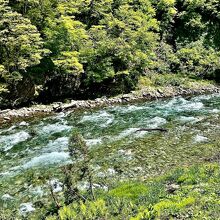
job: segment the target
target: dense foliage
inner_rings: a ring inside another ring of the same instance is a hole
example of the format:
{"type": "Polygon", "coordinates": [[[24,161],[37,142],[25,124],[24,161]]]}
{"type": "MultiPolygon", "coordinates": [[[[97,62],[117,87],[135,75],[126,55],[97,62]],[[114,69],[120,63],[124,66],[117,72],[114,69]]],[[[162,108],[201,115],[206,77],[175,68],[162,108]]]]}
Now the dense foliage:
{"type": "MultiPolygon", "coordinates": [[[[35,88],[43,85],[43,90],[50,89],[51,84],[57,84],[56,79],[64,78],[64,85],[70,79],[70,91],[74,90],[75,94],[87,93],[96,86],[118,84],[120,88],[117,92],[133,89],[137,84],[139,77],[153,72],[158,74],[171,73],[177,73],[206,78],[214,78],[218,77],[220,66],[219,42],[220,6],[217,0],[135,0],[67,0],[0,0],[0,94],[6,93],[15,82],[27,78],[32,82],[35,88]]],[[[74,95],[67,91],[58,95],[63,96],[74,95]]],[[[63,85],[57,85],[58,89],[63,85]]]]}

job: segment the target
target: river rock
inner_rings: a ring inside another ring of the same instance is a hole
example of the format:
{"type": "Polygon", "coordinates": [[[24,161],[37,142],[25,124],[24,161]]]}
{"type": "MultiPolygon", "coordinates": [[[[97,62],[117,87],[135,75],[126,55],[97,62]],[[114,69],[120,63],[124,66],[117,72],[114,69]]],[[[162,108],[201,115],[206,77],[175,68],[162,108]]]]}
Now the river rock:
{"type": "Polygon", "coordinates": [[[4,194],[1,198],[3,198],[1,199],[5,201],[8,200],[12,200],[14,198],[12,196],[8,194],[4,194]]]}
{"type": "MultiPolygon", "coordinates": [[[[28,126],[30,124],[28,123],[24,121],[23,121],[18,125],[21,126],[28,126]]],[[[25,116],[26,116],[26,115],[25,114],[25,116]]]]}
{"type": "Polygon", "coordinates": [[[34,208],[32,203],[22,203],[20,206],[20,210],[19,208],[21,215],[26,215],[27,213],[35,211],[35,208],[34,208]]]}
{"type": "Polygon", "coordinates": [[[170,184],[166,186],[167,190],[169,193],[173,193],[180,188],[180,186],[176,184],[170,184]]]}
{"type": "Polygon", "coordinates": [[[62,188],[63,184],[59,181],[60,180],[55,179],[51,180],[48,182],[52,188],[53,192],[58,193],[56,192],[61,192],[63,190],[63,186],[62,188]]]}

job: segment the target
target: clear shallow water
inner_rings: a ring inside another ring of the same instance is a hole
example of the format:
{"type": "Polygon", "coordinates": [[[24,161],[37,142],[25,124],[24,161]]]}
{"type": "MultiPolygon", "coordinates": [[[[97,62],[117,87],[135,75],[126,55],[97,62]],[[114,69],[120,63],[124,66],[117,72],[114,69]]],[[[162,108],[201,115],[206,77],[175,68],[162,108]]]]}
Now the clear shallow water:
{"type": "MultiPolygon", "coordinates": [[[[197,129],[191,124],[197,124],[201,121],[201,126],[205,126],[208,129],[213,126],[216,131],[219,131],[219,124],[214,124],[210,125],[205,119],[211,117],[219,117],[220,113],[220,95],[205,95],[192,98],[188,100],[181,97],[168,100],[150,102],[137,104],[109,107],[100,110],[77,113],[61,113],[55,116],[44,119],[38,122],[23,123],[18,123],[8,128],[0,129],[0,143],[1,161],[0,176],[10,175],[14,175],[27,169],[34,167],[42,167],[50,165],[59,165],[69,161],[69,157],[67,152],[68,144],[68,138],[72,129],[76,128],[81,132],[89,146],[92,147],[103,144],[103,148],[107,144],[117,141],[131,142],[138,138],[147,136],[152,134],[148,132],[134,132],[141,128],[171,127],[171,133],[174,127],[184,133],[186,129],[189,129],[188,124],[191,128],[186,132],[195,134],[192,143],[203,142],[208,142],[209,138],[205,136],[207,134],[197,129]]],[[[153,135],[158,135],[158,133],[153,132],[153,135]]]]}

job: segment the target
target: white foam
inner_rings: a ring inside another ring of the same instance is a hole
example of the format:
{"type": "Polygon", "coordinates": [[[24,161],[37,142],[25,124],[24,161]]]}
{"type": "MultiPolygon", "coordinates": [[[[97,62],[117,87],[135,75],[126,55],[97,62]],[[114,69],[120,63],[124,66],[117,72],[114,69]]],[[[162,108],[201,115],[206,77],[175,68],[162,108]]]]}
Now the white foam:
{"type": "Polygon", "coordinates": [[[199,119],[191,116],[180,116],[179,119],[179,121],[184,122],[189,122],[193,123],[199,121],[199,119]]]}
{"type": "Polygon", "coordinates": [[[141,128],[129,128],[123,131],[115,138],[113,139],[119,139],[129,136],[134,133],[141,128]]]}
{"type": "Polygon", "coordinates": [[[68,147],[69,138],[67,137],[61,137],[53,141],[51,139],[49,142],[43,149],[42,152],[49,152],[54,151],[52,152],[57,151],[63,151],[67,149],[68,147]]]}
{"type": "Polygon", "coordinates": [[[194,100],[190,101],[189,101],[181,97],[178,98],[175,98],[171,100],[167,103],[158,107],[161,109],[166,109],[175,110],[179,112],[184,111],[188,111],[186,110],[193,111],[203,109],[204,105],[202,102],[194,100]]]}
{"type": "Polygon", "coordinates": [[[85,139],[85,141],[88,146],[92,146],[97,145],[102,143],[102,139],[100,138],[96,138],[98,139],[85,139]]]}
{"type": "Polygon", "coordinates": [[[214,109],[210,111],[213,113],[219,113],[220,111],[219,109],[214,109]]]}
{"type": "Polygon", "coordinates": [[[14,125],[10,127],[11,128],[1,130],[0,133],[1,134],[7,132],[9,132],[15,129],[17,127],[14,125]]]}
{"type": "Polygon", "coordinates": [[[151,119],[150,118],[147,122],[149,123],[150,128],[156,128],[162,125],[166,124],[167,121],[165,121],[167,120],[161,117],[155,117],[151,119]]]}
{"type": "MultiPolygon", "coordinates": [[[[125,130],[120,133],[116,136],[111,137],[110,139],[114,141],[116,140],[120,140],[127,137],[141,137],[147,134],[149,132],[145,131],[139,131],[138,130],[142,128],[129,128],[125,130]],[[137,130],[138,132],[136,132],[137,130]]],[[[157,127],[155,124],[155,126],[153,125],[149,127],[153,128],[151,127],[157,127]]]]}
{"type": "Polygon", "coordinates": [[[118,150],[118,154],[123,155],[129,156],[133,154],[132,153],[131,149],[127,150],[126,150],[120,149],[122,150],[118,150]]]}
{"type": "Polygon", "coordinates": [[[149,132],[147,131],[137,131],[139,132],[135,132],[135,134],[134,134],[136,138],[140,138],[144,136],[149,132]]]}
{"type": "Polygon", "coordinates": [[[66,113],[62,112],[58,113],[55,117],[55,118],[60,119],[64,118],[66,115],[66,113]]]}
{"type": "Polygon", "coordinates": [[[194,110],[198,110],[203,108],[204,106],[205,105],[201,102],[189,102],[189,103],[183,106],[182,105],[182,109],[187,110],[191,110],[189,111],[194,110]]]}
{"type": "Polygon", "coordinates": [[[19,126],[28,126],[30,124],[24,121],[23,121],[19,123],[19,126]]]}
{"type": "Polygon", "coordinates": [[[52,152],[50,153],[46,153],[42,155],[35,157],[28,162],[21,166],[21,168],[26,169],[33,167],[40,166],[42,166],[54,164],[67,162],[69,159],[69,154],[66,152],[52,152]]]}
{"type": "Polygon", "coordinates": [[[105,111],[99,111],[101,112],[90,114],[92,115],[87,115],[83,116],[83,117],[80,122],[85,122],[87,121],[94,122],[98,120],[102,120],[103,118],[107,118],[111,117],[111,114],[110,114],[105,111]]]}
{"type": "Polygon", "coordinates": [[[5,152],[6,151],[7,151],[14,147],[15,145],[24,141],[31,137],[27,132],[23,131],[22,131],[14,134],[7,135],[1,136],[0,137],[0,147],[3,147],[5,152]]]}
{"type": "Polygon", "coordinates": [[[196,135],[194,138],[194,142],[198,143],[203,142],[207,142],[209,139],[208,138],[201,135],[196,135]]]}
{"type": "Polygon", "coordinates": [[[106,127],[114,121],[114,116],[105,111],[100,111],[100,112],[92,114],[93,115],[87,115],[83,116],[80,122],[80,123],[87,122],[92,122],[96,123],[101,127],[106,127]]]}
{"type": "Polygon", "coordinates": [[[32,194],[37,195],[41,197],[44,195],[44,192],[41,186],[37,186],[37,187],[30,189],[30,191],[32,194]]]}
{"type": "Polygon", "coordinates": [[[10,172],[8,171],[4,172],[2,172],[1,171],[0,176],[6,176],[10,175],[10,172]]]}
{"type": "Polygon", "coordinates": [[[127,113],[131,112],[140,111],[146,109],[150,109],[150,107],[144,106],[128,105],[130,106],[119,106],[112,108],[112,110],[122,113],[127,113]]]}
{"type": "Polygon", "coordinates": [[[125,150],[122,149],[118,151],[118,154],[121,156],[123,156],[121,157],[127,160],[132,160],[133,156],[132,150],[131,149],[125,150]]]}
{"type": "Polygon", "coordinates": [[[220,97],[220,94],[218,93],[214,93],[216,94],[207,95],[203,95],[197,96],[192,98],[191,100],[198,101],[205,100],[209,100],[216,97],[220,97]]]}
{"type": "Polygon", "coordinates": [[[107,173],[110,177],[111,176],[116,174],[116,172],[113,168],[109,168],[107,169],[107,173]]]}
{"type": "Polygon", "coordinates": [[[160,108],[169,108],[169,109],[179,105],[183,105],[187,104],[187,100],[186,100],[183,98],[181,97],[177,97],[179,98],[174,98],[172,99],[168,102],[160,106],[160,108]]]}
{"type": "Polygon", "coordinates": [[[67,131],[71,130],[72,127],[64,124],[55,123],[57,124],[52,124],[44,126],[43,127],[39,129],[39,133],[42,134],[50,134],[60,132],[67,131]]]}
{"type": "Polygon", "coordinates": [[[12,200],[14,198],[12,196],[8,194],[4,194],[1,198],[3,199],[1,200],[12,200]]]}
{"type": "MultiPolygon", "coordinates": [[[[119,140],[126,137],[130,136],[135,137],[141,137],[145,135],[146,135],[147,131],[138,131],[138,130],[142,129],[138,127],[134,128],[129,128],[123,131],[116,136],[110,139],[115,140],[119,140]],[[137,131],[139,132],[136,132],[137,131]]],[[[146,124],[149,124],[145,127],[152,128],[158,128],[158,127],[163,125],[167,123],[166,119],[159,117],[155,117],[146,121],[146,124]]]]}

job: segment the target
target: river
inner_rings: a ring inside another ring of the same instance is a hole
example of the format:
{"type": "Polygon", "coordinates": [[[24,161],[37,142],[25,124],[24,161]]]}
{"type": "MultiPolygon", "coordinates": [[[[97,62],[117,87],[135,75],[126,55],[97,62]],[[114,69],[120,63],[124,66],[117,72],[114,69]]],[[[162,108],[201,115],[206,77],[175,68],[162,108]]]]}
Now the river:
{"type": "Polygon", "coordinates": [[[193,97],[188,99],[180,97],[170,99],[134,104],[114,106],[96,110],[68,113],[62,113],[41,119],[36,119],[27,122],[23,121],[0,129],[0,150],[1,160],[0,173],[1,181],[0,198],[14,200],[18,205],[32,203],[47,195],[47,180],[53,180],[59,183],[61,175],[59,167],[67,163],[71,162],[68,152],[68,140],[72,130],[77,129],[83,136],[90,150],[94,152],[93,157],[93,166],[98,177],[106,177],[125,179],[139,178],[146,179],[152,176],[166,172],[177,166],[186,166],[196,163],[201,163],[208,159],[212,159],[215,155],[219,153],[220,141],[220,94],[212,94],[193,97]],[[141,128],[159,128],[167,128],[168,133],[156,132],[136,131],[141,128]]]}

